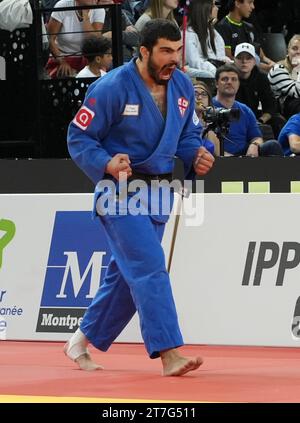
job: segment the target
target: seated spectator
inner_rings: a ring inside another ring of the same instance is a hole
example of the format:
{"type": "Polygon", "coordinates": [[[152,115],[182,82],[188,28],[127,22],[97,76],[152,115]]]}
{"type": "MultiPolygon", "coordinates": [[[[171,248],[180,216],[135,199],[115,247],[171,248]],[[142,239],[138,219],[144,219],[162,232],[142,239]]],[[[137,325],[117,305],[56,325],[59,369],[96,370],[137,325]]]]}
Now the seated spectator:
{"type": "Polygon", "coordinates": [[[81,70],[77,75],[76,78],[100,77],[106,74],[107,71],[111,68],[112,62],[112,48],[110,40],[103,37],[100,38],[96,37],[91,37],[85,39],[82,44],[82,54],[86,59],[88,63],[86,67],[81,70]]]}
{"type": "Polygon", "coordinates": [[[274,62],[266,56],[261,46],[261,40],[260,40],[257,32],[251,23],[244,21],[245,18],[249,18],[254,8],[254,0],[229,0],[228,4],[229,12],[216,26],[217,31],[221,34],[225,43],[226,55],[233,60],[236,46],[241,43],[251,43],[255,48],[260,69],[266,72],[274,65],[274,62]]]}
{"type": "Polygon", "coordinates": [[[283,149],[285,156],[289,156],[294,154],[299,155],[300,153],[300,112],[291,117],[281,131],[278,139],[283,149]]]}
{"type": "Polygon", "coordinates": [[[140,17],[135,24],[135,28],[140,32],[148,21],[152,19],[161,18],[167,19],[176,22],[173,12],[178,6],[179,0],[150,0],[150,6],[140,17]]]}
{"type": "Polygon", "coordinates": [[[149,3],[148,0],[136,0],[138,1],[132,0],[123,0],[122,4],[122,8],[133,25],[134,25],[139,18],[144,12],[147,8],[149,3]]]}
{"type": "Polygon", "coordinates": [[[218,138],[214,131],[210,130],[204,118],[205,112],[209,107],[213,107],[212,96],[208,86],[202,81],[197,78],[192,78],[192,82],[194,87],[195,93],[195,110],[198,117],[202,126],[203,126],[203,130],[201,135],[204,141],[204,146],[212,153],[218,156],[220,155],[220,143],[218,138]]]}
{"type": "Polygon", "coordinates": [[[188,25],[186,33],[185,58],[187,66],[186,71],[191,76],[210,78],[215,78],[216,68],[226,62],[230,62],[225,53],[225,45],[223,40],[219,33],[214,28],[213,22],[217,17],[218,9],[215,4],[215,0],[193,0],[190,4],[188,11],[188,25]]]}
{"type": "Polygon", "coordinates": [[[236,66],[227,64],[218,68],[216,72],[216,79],[217,95],[213,99],[213,103],[216,108],[235,109],[239,110],[240,117],[236,120],[229,121],[228,132],[223,138],[225,155],[244,156],[244,155],[254,157],[261,156],[284,155],[280,145],[276,140],[263,141],[262,134],[258,126],[256,118],[254,114],[248,106],[235,100],[239,87],[239,71],[236,66]]]}
{"type": "MultiPolygon", "coordinates": [[[[123,55],[123,62],[125,63],[130,61],[134,55],[135,49],[139,44],[139,35],[137,31],[129,19],[125,12],[121,8],[122,28],[122,33],[123,55]]],[[[112,41],[111,20],[111,9],[107,9],[106,12],[105,21],[103,27],[103,31],[102,36],[112,41]]]]}
{"type": "MultiPolygon", "coordinates": [[[[105,17],[105,11],[102,7],[101,9],[60,11],[53,11],[50,18],[47,29],[49,37],[50,50],[53,57],[49,59],[47,66],[48,72],[51,78],[58,77],[68,77],[73,76],[84,67],[86,63],[81,54],[81,45],[84,37],[93,34],[100,37],[105,17]]],[[[56,3],[55,8],[64,7],[95,5],[94,0],[61,0],[56,3]]]]}
{"type": "Polygon", "coordinates": [[[240,72],[240,85],[236,97],[237,100],[247,105],[254,113],[256,117],[261,124],[266,124],[271,125],[275,138],[277,138],[281,129],[284,125],[286,121],[276,110],[276,101],[270,86],[267,75],[259,70],[256,65],[255,52],[254,46],[248,43],[241,43],[236,46],[235,53],[235,64],[240,72]]]}
{"type": "Polygon", "coordinates": [[[293,115],[300,112],[300,34],[295,34],[288,43],[287,55],[285,59],[274,66],[270,71],[268,75],[272,90],[280,105],[282,114],[287,119],[293,115]]]}

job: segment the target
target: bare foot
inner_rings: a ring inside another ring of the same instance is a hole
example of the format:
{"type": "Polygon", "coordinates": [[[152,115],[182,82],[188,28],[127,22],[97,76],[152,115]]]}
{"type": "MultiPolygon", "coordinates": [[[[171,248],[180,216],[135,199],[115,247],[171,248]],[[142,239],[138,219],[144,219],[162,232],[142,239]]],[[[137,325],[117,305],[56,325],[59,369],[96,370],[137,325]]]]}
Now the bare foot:
{"type": "Polygon", "coordinates": [[[200,357],[184,357],[178,354],[175,349],[171,349],[160,353],[162,361],[163,367],[163,376],[181,376],[191,371],[198,369],[203,362],[203,359],[200,357]]]}
{"type": "Polygon", "coordinates": [[[85,353],[76,359],[75,361],[79,366],[81,370],[89,371],[102,370],[103,370],[103,367],[102,366],[97,364],[93,361],[88,353],[85,353]]]}
{"type": "Polygon", "coordinates": [[[102,370],[103,368],[102,366],[95,363],[91,358],[85,345],[75,344],[71,347],[69,342],[67,342],[64,347],[64,352],[67,357],[76,362],[81,370],[90,371],[98,370],[102,370]]]}

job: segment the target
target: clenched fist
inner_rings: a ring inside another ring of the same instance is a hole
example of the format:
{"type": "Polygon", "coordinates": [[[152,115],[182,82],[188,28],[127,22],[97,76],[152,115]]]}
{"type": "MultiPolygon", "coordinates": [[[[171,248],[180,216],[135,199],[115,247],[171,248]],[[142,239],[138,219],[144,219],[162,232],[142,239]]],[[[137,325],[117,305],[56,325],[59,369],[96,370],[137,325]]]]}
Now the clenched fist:
{"type": "Polygon", "coordinates": [[[199,147],[198,151],[194,160],[194,169],[197,175],[201,176],[206,174],[212,167],[215,160],[215,159],[211,153],[204,147],[199,147]]]}
{"type": "Polygon", "coordinates": [[[125,175],[125,179],[131,176],[132,174],[132,170],[130,166],[130,160],[128,155],[124,154],[118,153],[107,163],[106,167],[105,172],[112,175],[115,179],[120,180],[121,175],[122,176],[122,180],[125,175]]]}

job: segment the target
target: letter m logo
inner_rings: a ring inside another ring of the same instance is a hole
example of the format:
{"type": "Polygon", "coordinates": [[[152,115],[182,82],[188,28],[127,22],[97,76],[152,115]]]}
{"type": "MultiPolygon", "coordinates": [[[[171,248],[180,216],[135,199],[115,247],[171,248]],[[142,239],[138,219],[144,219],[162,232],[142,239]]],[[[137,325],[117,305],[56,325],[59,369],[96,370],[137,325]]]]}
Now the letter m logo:
{"type": "Polygon", "coordinates": [[[43,292],[41,302],[41,307],[65,307],[77,308],[88,307],[100,284],[110,259],[111,253],[107,243],[105,234],[100,221],[92,221],[90,212],[69,211],[65,212],[60,211],[56,213],[51,242],[43,292]]]}
{"type": "Polygon", "coordinates": [[[77,297],[90,271],[91,272],[89,285],[90,287],[89,292],[84,296],[87,298],[93,298],[96,292],[99,287],[102,267],[108,267],[106,266],[102,266],[103,256],[105,256],[107,252],[94,252],[87,266],[84,271],[83,275],[81,277],[77,253],[75,252],[63,252],[67,257],[67,261],[59,294],[56,295],[56,298],[66,298],[67,294],[65,293],[68,276],[70,276],[74,291],[74,297],[77,297]]]}

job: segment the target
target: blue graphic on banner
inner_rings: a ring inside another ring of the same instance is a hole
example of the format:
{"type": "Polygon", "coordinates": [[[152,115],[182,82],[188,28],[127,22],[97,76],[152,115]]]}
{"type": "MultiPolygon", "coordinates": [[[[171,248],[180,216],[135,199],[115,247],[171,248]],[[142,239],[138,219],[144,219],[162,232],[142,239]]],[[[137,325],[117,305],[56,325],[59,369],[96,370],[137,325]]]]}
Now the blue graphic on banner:
{"type": "Polygon", "coordinates": [[[41,304],[42,307],[88,307],[97,290],[104,275],[111,256],[104,230],[100,221],[91,219],[91,212],[73,211],[58,211],[56,214],[51,243],[42,297],[41,304]]]}

